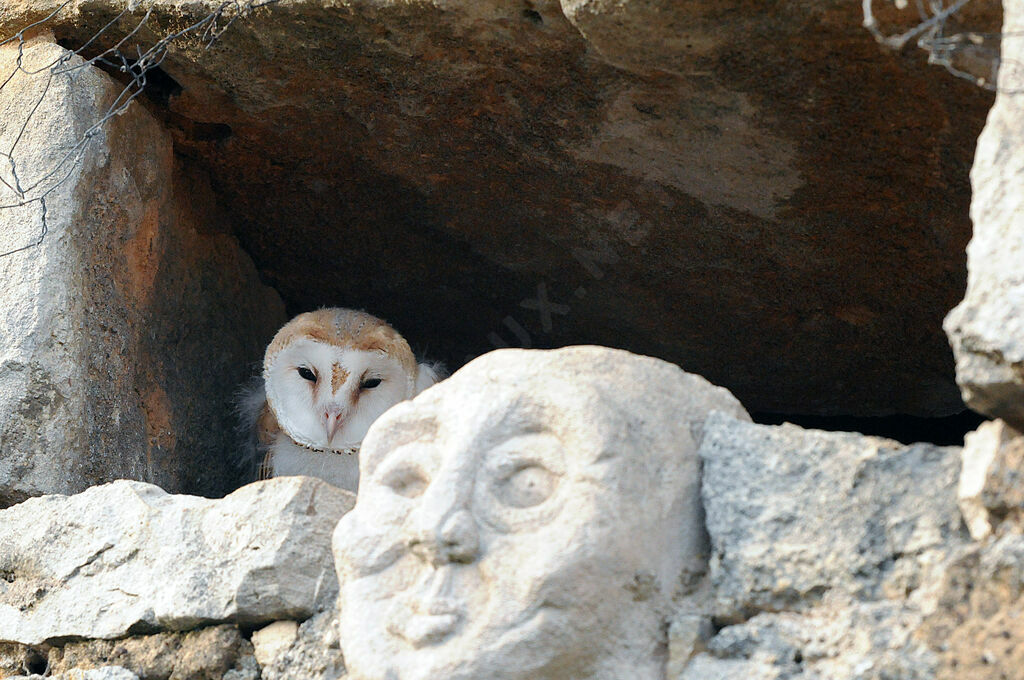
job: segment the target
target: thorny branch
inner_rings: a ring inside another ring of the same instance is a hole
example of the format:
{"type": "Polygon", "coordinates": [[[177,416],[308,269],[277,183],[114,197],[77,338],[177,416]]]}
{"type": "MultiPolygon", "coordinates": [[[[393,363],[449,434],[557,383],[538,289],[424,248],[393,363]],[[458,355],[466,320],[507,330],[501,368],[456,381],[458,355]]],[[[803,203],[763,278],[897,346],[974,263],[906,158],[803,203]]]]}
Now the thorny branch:
{"type": "Polygon", "coordinates": [[[48,71],[42,90],[8,148],[0,150],[0,164],[7,166],[7,177],[0,173],[0,186],[7,189],[14,198],[0,201],[0,210],[38,204],[40,225],[37,238],[31,243],[0,253],[1,258],[42,245],[49,229],[46,198],[71,177],[89,143],[113,117],[123,114],[146,87],[148,74],[162,64],[174,42],[187,36],[196,36],[207,50],[240,18],[261,7],[274,4],[281,0],[226,0],[199,20],[185,28],[162,37],[145,50],[136,44],[133,57],[122,52],[150,21],[153,14],[153,5],[149,8],[133,28],[108,48],[89,58],[84,57],[94,43],[109,35],[135,8],[137,3],[132,2],[75,51],[67,51],[51,62],[35,69],[28,68],[24,63],[24,53],[27,33],[54,20],[72,4],[73,0],[66,0],[47,16],[23,28],[14,35],[0,41],[0,47],[16,41],[18,48],[14,66],[10,73],[0,76],[0,93],[19,72],[31,76],[48,71]],[[47,95],[56,76],[66,76],[73,80],[84,70],[100,64],[124,74],[128,82],[98,119],[89,126],[63,155],[32,182],[25,184],[15,153],[30,122],[47,95]],[[76,56],[83,58],[77,63],[73,63],[76,56]]]}
{"type": "MultiPolygon", "coordinates": [[[[967,80],[985,89],[996,91],[998,69],[1012,66],[1002,60],[1000,54],[1000,41],[1017,35],[955,30],[950,22],[972,0],[956,0],[947,5],[943,0],[914,0],[918,23],[904,32],[888,34],[883,30],[873,11],[874,0],[862,0],[863,25],[880,44],[896,51],[903,50],[909,42],[916,38],[916,46],[928,52],[928,63],[942,66],[953,75],[967,80]],[[972,64],[970,70],[959,62],[972,64]]],[[[892,4],[900,11],[908,9],[908,0],[891,0],[892,4]]]]}

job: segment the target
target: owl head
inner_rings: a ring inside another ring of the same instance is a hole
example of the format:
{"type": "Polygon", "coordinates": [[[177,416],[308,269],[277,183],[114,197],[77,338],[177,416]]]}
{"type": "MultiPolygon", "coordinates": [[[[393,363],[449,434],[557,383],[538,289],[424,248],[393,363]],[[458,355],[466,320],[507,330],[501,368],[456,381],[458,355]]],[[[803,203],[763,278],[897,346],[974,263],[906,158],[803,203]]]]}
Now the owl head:
{"type": "Polygon", "coordinates": [[[359,445],[371,424],[390,407],[413,396],[438,380],[429,366],[419,366],[406,340],[384,321],[364,312],[339,308],[326,308],[298,315],[279,330],[265,352],[263,375],[267,401],[280,427],[297,443],[310,448],[339,451],[359,445]]]}

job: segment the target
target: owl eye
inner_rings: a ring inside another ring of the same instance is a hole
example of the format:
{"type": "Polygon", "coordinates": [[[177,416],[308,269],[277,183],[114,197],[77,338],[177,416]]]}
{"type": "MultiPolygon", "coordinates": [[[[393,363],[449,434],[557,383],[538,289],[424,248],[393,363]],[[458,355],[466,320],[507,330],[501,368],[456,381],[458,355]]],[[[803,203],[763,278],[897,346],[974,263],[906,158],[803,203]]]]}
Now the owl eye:
{"type": "Polygon", "coordinates": [[[383,379],[380,378],[372,378],[364,380],[361,384],[361,389],[372,389],[380,385],[383,379]]]}
{"type": "Polygon", "coordinates": [[[316,382],[317,378],[315,374],[308,368],[304,366],[300,366],[297,370],[300,376],[305,379],[312,382],[316,382]]]}

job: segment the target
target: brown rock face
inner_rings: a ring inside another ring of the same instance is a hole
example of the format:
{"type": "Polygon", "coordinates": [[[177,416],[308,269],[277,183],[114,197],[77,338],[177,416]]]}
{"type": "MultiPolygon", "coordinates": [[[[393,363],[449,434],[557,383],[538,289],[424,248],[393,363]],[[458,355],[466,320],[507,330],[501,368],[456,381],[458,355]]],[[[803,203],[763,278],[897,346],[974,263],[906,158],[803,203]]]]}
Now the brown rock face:
{"type": "MultiPolygon", "coordinates": [[[[419,349],[456,367],[468,357],[504,344],[535,347],[595,342],[662,357],[730,389],[753,411],[865,415],[892,413],[947,414],[962,409],[940,320],[964,293],[971,154],[992,96],[925,64],[921,54],[887,54],[861,29],[858,3],[644,2],[397,2],[285,0],[234,24],[209,51],[196,40],[178,42],[163,65],[168,78],[150,106],[173,129],[177,152],[205,169],[241,243],[293,312],[319,305],[362,307],[391,321],[419,349]]],[[[120,0],[75,3],[49,22],[63,45],[79,47],[122,8],[120,0]]],[[[215,4],[154,2],[155,12],[137,38],[146,44],[195,20],[215,4]]],[[[36,0],[0,16],[7,33],[50,5],[36,0]]],[[[141,8],[118,26],[135,26],[141,8]]],[[[999,24],[997,4],[985,18],[999,24]]]]}
{"type": "MultiPolygon", "coordinates": [[[[65,49],[41,39],[20,48],[12,43],[0,48],[0,73],[12,73],[19,59],[24,68],[0,92],[0,140],[4,149],[15,149],[7,167],[16,167],[26,182],[41,185],[28,196],[45,191],[48,235],[39,243],[0,260],[0,508],[39,494],[74,492],[112,479],[125,478],[151,481],[170,491],[220,495],[238,486],[240,474],[234,455],[239,443],[232,408],[233,393],[283,318],[283,305],[274,292],[259,283],[255,268],[220,220],[207,178],[174,154],[172,136],[140,106],[112,119],[83,147],[70,172],[53,164],[90,129],[121,88],[95,68],[52,76],[46,66],[69,56],[65,49]],[[48,186],[45,175],[67,177],[48,186]]],[[[39,230],[41,205],[33,203],[14,210],[0,210],[0,253],[31,242],[20,229],[39,230]]],[[[0,201],[14,202],[8,173],[0,201]]]]}
{"type": "Polygon", "coordinates": [[[184,633],[164,633],[128,637],[117,640],[95,640],[68,643],[62,647],[54,647],[48,650],[49,673],[53,675],[110,666],[119,666],[133,672],[142,680],[220,680],[233,670],[235,674],[245,678],[244,670],[251,668],[248,677],[256,677],[255,662],[252,657],[252,647],[235,626],[221,625],[184,633]]]}

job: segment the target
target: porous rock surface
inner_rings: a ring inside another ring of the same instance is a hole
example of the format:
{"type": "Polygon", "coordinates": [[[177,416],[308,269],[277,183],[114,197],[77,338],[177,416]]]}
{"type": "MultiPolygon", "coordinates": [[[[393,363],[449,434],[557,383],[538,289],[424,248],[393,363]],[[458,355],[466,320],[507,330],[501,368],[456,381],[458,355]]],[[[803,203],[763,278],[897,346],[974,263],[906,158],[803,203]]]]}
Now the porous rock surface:
{"type": "MultiPolygon", "coordinates": [[[[262,680],[340,680],[347,676],[338,634],[336,601],[329,606],[294,629],[294,637],[290,636],[286,643],[272,650],[266,650],[267,656],[260,661],[262,680]]],[[[259,644],[254,633],[254,644],[259,644]]],[[[257,659],[261,650],[257,646],[257,659]]]]}
{"type": "Polygon", "coordinates": [[[701,451],[704,467],[703,491],[708,530],[713,544],[711,567],[719,616],[739,616],[750,610],[800,609],[834,589],[862,599],[877,599],[915,588],[917,575],[965,538],[955,491],[961,465],[959,448],[919,444],[907,447],[889,440],[855,434],[807,430],[788,424],[776,427],[754,425],[717,416],[711,417],[701,451]]]}
{"type": "Polygon", "coordinates": [[[0,258],[0,508],[43,493],[73,493],[112,479],[131,478],[155,483],[172,492],[225,493],[238,485],[238,471],[230,454],[236,448],[231,396],[284,314],[279,298],[258,281],[255,269],[229,232],[202,172],[187,170],[173,153],[171,136],[154,117],[137,105],[89,132],[122,88],[96,68],[76,69],[82,61],[42,38],[22,46],[12,42],[0,47],[0,82],[12,75],[0,91],[0,150],[9,155],[0,166],[0,247],[0,253],[26,248],[0,258]],[[44,212],[38,198],[45,197],[46,235],[38,246],[44,212]],[[25,71],[12,71],[19,59],[25,71]]]}
{"type": "MultiPolygon", "coordinates": [[[[165,120],[179,153],[210,172],[234,230],[264,276],[296,311],[327,303],[368,308],[453,366],[499,345],[546,347],[586,343],[613,345],[667,359],[732,390],[751,411],[868,415],[889,413],[948,414],[961,408],[940,320],[962,295],[964,267],[961,251],[969,236],[967,168],[992,95],[929,66],[913,49],[900,56],[880,49],[861,26],[860,4],[837,0],[782,3],[562,0],[406,2],[398,0],[282,0],[232,24],[210,49],[197,34],[175,43],[153,88],[150,108],[165,120]]],[[[125,7],[134,8],[88,49],[110,46],[153,11],[134,38],[144,46],[204,18],[220,0],[74,0],[46,24],[62,44],[81,47],[125,7]]],[[[8,34],[58,7],[60,0],[17,0],[0,6],[0,31],[8,34]]],[[[999,3],[971,3],[971,28],[996,30],[999,3]]],[[[900,18],[878,8],[884,21],[900,18]]]]}
{"type": "MultiPolygon", "coordinates": [[[[956,356],[956,374],[965,402],[973,409],[1004,420],[1018,429],[1024,429],[1024,151],[1024,88],[1024,47],[1019,40],[1008,39],[1003,42],[1003,66],[999,72],[999,90],[979,140],[971,175],[972,188],[971,213],[974,229],[968,249],[968,284],[965,298],[946,318],[945,327],[956,356]]],[[[1024,5],[1005,2],[1004,35],[1014,35],[1024,28],[1024,5]]]]}
{"type": "Polygon", "coordinates": [[[166,494],[157,487],[139,482],[121,481],[96,487],[75,496],[43,496],[0,511],[0,640],[32,645],[78,638],[111,639],[142,631],[183,630],[229,621],[250,625],[281,619],[305,619],[333,597],[338,588],[330,557],[330,534],[338,520],[355,503],[352,494],[311,478],[289,477],[251,484],[220,500],[166,494]]]}
{"type": "Polygon", "coordinates": [[[941,661],[935,680],[1000,680],[1019,677],[1024,666],[1024,650],[1019,643],[1024,631],[1024,541],[1020,479],[1024,472],[1024,435],[999,420],[986,424],[967,439],[964,454],[964,466],[959,486],[960,503],[976,541],[960,550],[944,571],[937,592],[936,606],[922,628],[921,635],[938,654],[941,661]]]}
{"type": "Polygon", "coordinates": [[[36,674],[28,676],[14,676],[11,680],[44,680],[48,677],[52,680],[141,680],[138,676],[127,669],[117,666],[102,666],[85,670],[76,669],[63,673],[45,676],[36,674]]]}
{"type": "Polygon", "coordinates": [[[142,680],[220,680],[224,677],[235,680],[252,680],[260,676],[253,654],[253,648],[235,625],[224,624],[182,633],[159,633],[151,635],[133,636],[116,640],[93,640],[68,643],[61,647],[52,647],[48,653],[49,673],[58,677],[78,671],[98,669],[112,666],[126,669],[142,680]]]}
{"type": "Polygon", "coordinates": [[[960,449],[920,444],[912,446],[852,433],[826,433],[785,425],[778,427],[755,425],[713,413],[700,451],[704,464],[703,494],[712,549],[710,565],[711,613],[724,626],[676,677],[680,680],[723,678],[864,680],[890,678],[927,680],[952,670],[938,635],[929,636],[941,597],[948,597],[945,570],[972,548],[957,505],[956,490],[960,467],[960,449]]]}

